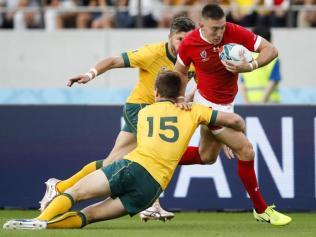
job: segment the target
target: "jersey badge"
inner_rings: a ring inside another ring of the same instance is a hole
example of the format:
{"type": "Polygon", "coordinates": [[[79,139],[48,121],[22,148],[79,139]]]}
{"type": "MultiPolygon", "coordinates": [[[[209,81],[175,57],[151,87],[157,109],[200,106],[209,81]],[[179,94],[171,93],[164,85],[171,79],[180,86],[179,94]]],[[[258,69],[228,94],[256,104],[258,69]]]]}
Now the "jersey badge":
{"type": "Polygon", "coordinates": [[[208,54],[207,54],[206,50],[204,50],[200,52],[200,55],[202,59],[202,62],[205,62],[209,60],[208,54]]]}

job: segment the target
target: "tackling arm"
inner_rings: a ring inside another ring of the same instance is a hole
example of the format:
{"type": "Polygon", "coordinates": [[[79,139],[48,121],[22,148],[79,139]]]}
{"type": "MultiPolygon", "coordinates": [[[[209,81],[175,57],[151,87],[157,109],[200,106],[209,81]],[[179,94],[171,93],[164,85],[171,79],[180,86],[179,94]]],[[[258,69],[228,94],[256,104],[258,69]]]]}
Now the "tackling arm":
{"type": "Polygon", "coordinates": [[[230,127],[231,128],[238,131],[245,132],[245,123],[242,117],[235,113],[230,113],[218,111],[217,114],[215,125],[230,127]]]}
{"type": "Polygon", "coordinates": [[[183,96],[183,98],[185,94],[185,90],[188,82],[188,73],[189,67],[185,66],[181,64],[177,61],[175,65],[175,69],[174,70],[180,74],[181,79],[181,83],[180,96],[183,96]]]}

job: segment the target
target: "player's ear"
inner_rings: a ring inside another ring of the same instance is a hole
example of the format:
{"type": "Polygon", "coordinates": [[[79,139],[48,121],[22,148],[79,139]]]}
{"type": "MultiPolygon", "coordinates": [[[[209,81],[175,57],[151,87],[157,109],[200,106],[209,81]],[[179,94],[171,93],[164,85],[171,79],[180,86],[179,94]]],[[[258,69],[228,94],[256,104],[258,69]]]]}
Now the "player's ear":
{"type": "Polygon", "coordinates": [[[159,94],[157,88],[155,88],[154,92],[155,98],[159,98],[159,94]]]}
{"type": "Polygon", "coordinates": [[[199,24],[199,27],[202,28],[204,27],[204,25],[202,21],[202,19],[201,19],[198,24],[199,24]]]}

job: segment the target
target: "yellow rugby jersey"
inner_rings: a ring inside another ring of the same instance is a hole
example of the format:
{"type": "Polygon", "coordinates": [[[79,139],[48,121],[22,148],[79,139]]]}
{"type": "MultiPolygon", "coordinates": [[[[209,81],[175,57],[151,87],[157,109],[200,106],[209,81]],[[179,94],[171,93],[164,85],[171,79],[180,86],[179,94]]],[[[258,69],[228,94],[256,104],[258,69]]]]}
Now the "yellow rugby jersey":
{"type": "Polygon", "coordinates": [[[164,189],[166,188],[180,159],[187,148],[189,142],[194,132],[199,124],[214,124],[217,116],[217,111],[212,111],[211,108],[197,104],[193,104],[191,111],[186,111],[182,110],[169,101],[165,101],[161,102],[158,102],[146,107],[139,112],[138,117],[137,146],[133,151],[124,157],[124,158],[138,163],[145,168],[160,185],[164,189]]]}
{"type": "MultiPolygon", "coordinates": [[[[172,56],[168,50],[168,43],[164,42],[159,43],[146,45],[142,47],[137,50],[121,53],[124,61],[125,67],[139,68],[139,78],[137,83],[127,100],[127,103],[140,103],[151,104],[155,102],[154,91],[154,83],[159,72],[163,70],[173,70],[176,58],[172,56]]],[[[191,71],[195,69],[190,69],[191,71]]]]}

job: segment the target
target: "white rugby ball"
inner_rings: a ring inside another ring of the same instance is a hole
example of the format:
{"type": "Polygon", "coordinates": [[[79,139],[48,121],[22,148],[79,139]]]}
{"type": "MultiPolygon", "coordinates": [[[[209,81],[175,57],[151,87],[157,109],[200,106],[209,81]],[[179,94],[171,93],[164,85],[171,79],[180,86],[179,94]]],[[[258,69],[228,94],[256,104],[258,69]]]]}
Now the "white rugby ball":
{"type": "Polygon", "coordinates": [[[220,48],[219,55],[220,60],[225,60],[230,61],[237,62],[241,61],[241,55],[242,55],[246,58],[247,62],[249,62],[253,61],[253,58],[251,52],[246,48],[242,45],[233,43],[229,43],[224,45],[220,48]]]}

